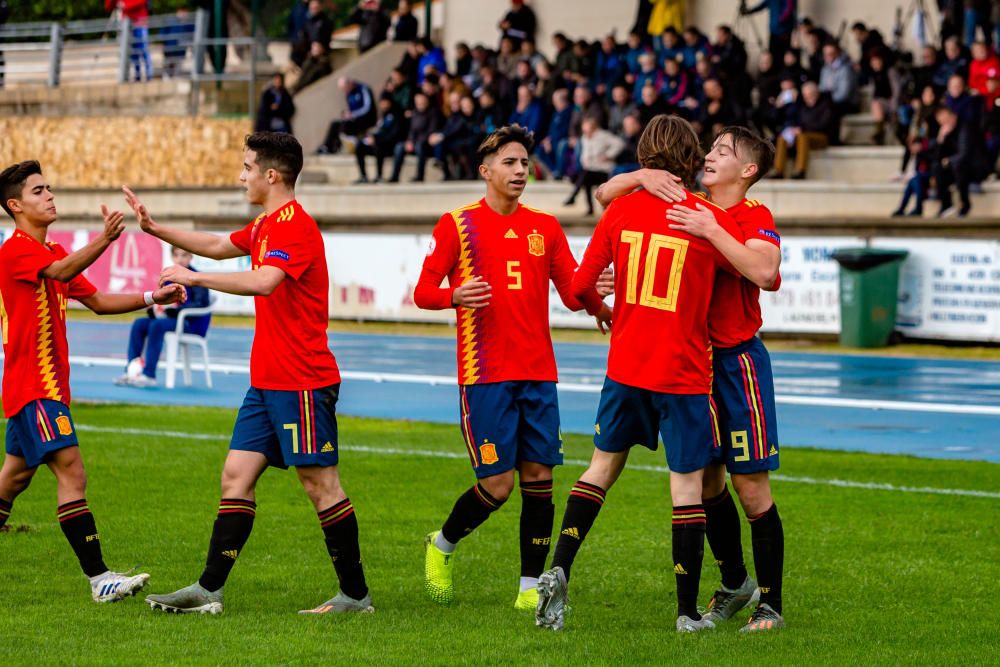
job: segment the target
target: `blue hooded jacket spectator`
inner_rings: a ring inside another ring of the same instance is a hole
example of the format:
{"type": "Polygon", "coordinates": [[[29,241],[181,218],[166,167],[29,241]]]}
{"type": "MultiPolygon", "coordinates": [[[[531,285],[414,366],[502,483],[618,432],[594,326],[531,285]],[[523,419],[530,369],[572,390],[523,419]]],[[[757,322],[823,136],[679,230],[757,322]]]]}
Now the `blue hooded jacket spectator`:
{"type": "Polygon", "coordinates": [[[796,27],[796,0],[762,0],[757,4],[746,9],[748,14],[756,13],[766,8],[769,10],[769,33],[776,35],[790,35],[796,27]]]}

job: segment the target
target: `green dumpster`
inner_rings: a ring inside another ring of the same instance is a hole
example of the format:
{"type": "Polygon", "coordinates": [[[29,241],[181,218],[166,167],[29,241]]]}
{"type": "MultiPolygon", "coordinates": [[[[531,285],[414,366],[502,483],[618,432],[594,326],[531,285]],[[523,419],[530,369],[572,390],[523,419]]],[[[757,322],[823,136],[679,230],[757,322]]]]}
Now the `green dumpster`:
{"type": "Polygon", "coordinates": [[[886,346],[894,328],[897,309],[897,297],[900,267],[909,252],[902,250],[864,247],[860,248],[844,248],[834,251],[832,258],[840,264],[840,293],[841,319],[840,344],[846,346],[867,348],[886,346]]]}

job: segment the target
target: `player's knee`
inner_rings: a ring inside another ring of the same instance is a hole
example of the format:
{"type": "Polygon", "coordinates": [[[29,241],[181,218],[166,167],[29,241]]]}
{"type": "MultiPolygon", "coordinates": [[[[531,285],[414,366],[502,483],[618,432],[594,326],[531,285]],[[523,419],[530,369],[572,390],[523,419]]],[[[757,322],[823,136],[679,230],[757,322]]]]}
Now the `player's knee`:
{"type": "Polygon", "coordinates": [[[81,461],[78,459],[74,462],[65,466],[57,466],[52,468],[57,479],[57,485],[62,490],[76,493],[83,495],[86,489],[87,478],[85,470],[81,461]]]}
{"type": "Polygon", "coordinates": [[[766,474],[756,474],[752,475],[733,475],[733,484],[746,515],[751,516],[757,515],[768,510],[773,501],[768,478],[766,474]]]}
{"type": "Polygon", "coordinates": [[[702,497],[705,499],[714,498],[722,494],[726,486],[725,467],[712,464],[705,469],[702,481],[702,497]]]}
{"type": "Polygon", "coordinates": [[[225,466],[222,472],[221,479],[221,493],[223,498],[252,498],[255,479],[247,477],[242,471],[235,467],[225,466]]]}
{"type": "Polygon", "coordinates": [[[509,498],[513,490],[514,484],[514,478],[512,473],[508,474],[503,474],[488,478],[481,479],[479,483],[497,502],[504,503],[509,498]]]}

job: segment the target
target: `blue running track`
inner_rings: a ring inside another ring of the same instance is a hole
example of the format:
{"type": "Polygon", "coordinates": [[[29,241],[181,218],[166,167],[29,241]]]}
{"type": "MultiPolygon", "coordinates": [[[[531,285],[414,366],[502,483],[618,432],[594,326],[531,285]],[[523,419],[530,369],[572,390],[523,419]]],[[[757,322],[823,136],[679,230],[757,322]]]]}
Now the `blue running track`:
{"type": "MultiPolygon", "coordinates": [[[[785,444],[833,449],[1000,462],[1000,362],[782,352],[772,356],[776,384],[780,441],[785,444]]],[[[344,375],[339,412],[349,415],[457,423],[458,410],[455,377],[455,343],[454,338],[332,333],[329,340],[344,375]]],[[[164,365],[159,366],[160,388],[146,389],[113,386],[112,379],[123,372],[129,326],[125,324],[69,321],[73,395],[75,400],[238,407],[249,382],[248,366],[252,329],[215,327],[210,333],[214,389],[205,388],[203,374],[196,365],[192,387],[179,386],[173,390],[163,388],[164,365]]],[[[556,353],[560,374],[560,402],[564,432],[591,434],[607,355],[604,344],[556,344],[556,353]]]]}

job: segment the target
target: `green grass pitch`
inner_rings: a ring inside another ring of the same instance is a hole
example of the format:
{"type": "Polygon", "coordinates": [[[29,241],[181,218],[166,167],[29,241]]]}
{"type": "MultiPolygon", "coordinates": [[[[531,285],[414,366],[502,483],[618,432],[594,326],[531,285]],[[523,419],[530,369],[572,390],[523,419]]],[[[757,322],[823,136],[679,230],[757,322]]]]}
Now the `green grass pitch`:
{"type": "MultiPolygon", "coordinates": [[[[535,629],[532,618],[513,610],[518,574],[516,497],[459,548],[456,564],[456,601],[449,609],[434,606],[422,591],[422,537],[440,525],[457,496],[473,481],[457,427],[346,418],[341,419],[342,478],[358,512],[364,559],[377,613],[348,617],[300,617],[294,612],[326,600],[337,587],[315,514],[292,472],[268,471],[259,484],[256,528],[226,588],[226,612],[218,617],[153,614],[139,598],[111,605],[96,605],[56,522],[54,481],[46,469],[16,502],[10,524],[30,529],[0,534],[0,664],[409,664],[998,664],[996,584],[1000,577],[1000,466],[983,463],[939,461],[785,448],[775,494],[784,520],[786,539],[784,604],[788,628],[768,635],[740,636],[736,631],[748,612],[711,634],[680,636],[674,632],[675,602],[670,557],[670,507],[667,482],[661,452],[634,451],[632,465],[614,488],[575,565],[566,630],[560,634],[535,629]],[[988,492],[981,496],[831,486],[830,479],[988,492]]],[[[218,498],[218,478],[234,416],[232,410],[80,405],[74,408],[90,479],[89,500],[97,519],[108,565],[123,570],[140,563],[152,576],[149,592],[168,592],[194,581],[201,570],[218,498]],[[177,432],[219,437],[188,438],[177,432]]],[[[570,463],[556,470],[557,527],[568,491],[583,467],[570,463]]],[[[590,438],[571,436],[566,441],[566,458],[576,461],[590,457],[590,438]]],[[[706,602],[718,578],[707,547],[700,599],[706,602]]],[[[744,544],[749,563],[749,532],[745,527],[744,544]]]]}

